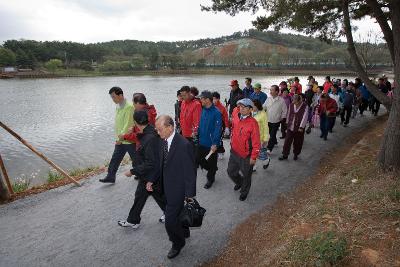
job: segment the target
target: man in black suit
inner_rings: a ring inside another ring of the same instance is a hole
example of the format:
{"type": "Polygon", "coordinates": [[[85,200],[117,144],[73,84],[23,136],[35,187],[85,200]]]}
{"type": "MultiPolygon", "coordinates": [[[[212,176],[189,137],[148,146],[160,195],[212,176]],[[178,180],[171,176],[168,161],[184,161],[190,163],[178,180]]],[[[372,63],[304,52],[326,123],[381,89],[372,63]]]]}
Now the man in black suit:
{"type": "MultiPolygon", "coordinates": [[[[172,247],[167,256],[171,259],[177,256],[185,245],[185,238],[189,237],[190,233],[188,228],[183,228],[178,216],[184,207],[184,201],[194,198],[196,194],[196,178],[195,159],[192,145],[189,141],[179,134],[175,133],[173,120],[170,116],[162,115],[156,121],[156,128],[159,135],[162,139],[160,153],[163,184],[167,203],[165,211],[165,225],[167,233],[172,244],[172,247]]],[[[147,190],[151,190],[152,183],[148,182],[146,186],[147,190]]]]}

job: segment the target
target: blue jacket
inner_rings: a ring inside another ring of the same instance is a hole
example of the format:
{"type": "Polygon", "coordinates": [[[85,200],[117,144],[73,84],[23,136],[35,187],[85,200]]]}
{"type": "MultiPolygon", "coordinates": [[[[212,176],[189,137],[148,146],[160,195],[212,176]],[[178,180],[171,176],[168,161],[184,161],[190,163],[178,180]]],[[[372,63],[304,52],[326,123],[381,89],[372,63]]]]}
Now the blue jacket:
{"type": "Polygon", "coordinates": [[[252,86],[251,84],[249,88],[248,87],[244,87],[243,90],[243,97],[246,98],[250,98],[250,97],[254,91],[253,87],[252,86]]]}
{"type": "Polygon", "coordinates": [[[260,92],[258,95],[256,92],[253,92],[250,97],[251,101],[252,100],[258,99],[261,103],[263,105],[267,99],[267,94],[261,91],[260,92]]]}
{"type": "Polygon", "coordinates": [[[220,142],[222,127],[222,116],[219,110],[213,105],[209,108],[205,108],[203,107],[200,120],[198,132],[199,138],[199,145],[210,148],[213,145],[218,145],[220,142]]]}
{"type": "Polygon", "coordinates": [[[370,98],[370,93],[365,86],[366,85],[361,84],[363,85],[361,85],[357,88],[359,89],[361,93],[363,98],[367,100],[370,98]]]}

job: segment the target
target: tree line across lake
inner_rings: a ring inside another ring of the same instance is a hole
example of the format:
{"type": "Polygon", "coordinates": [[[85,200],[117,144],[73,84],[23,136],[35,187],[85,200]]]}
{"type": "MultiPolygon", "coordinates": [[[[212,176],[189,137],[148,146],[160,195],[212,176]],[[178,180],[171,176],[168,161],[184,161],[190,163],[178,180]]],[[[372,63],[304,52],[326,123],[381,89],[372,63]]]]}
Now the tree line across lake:
{"type": "MultiPolygon", "coordinates": [[[[122,71],[167,68],[176,69],[182,69],[190,67],[268,67],[272,68],[305,67],[313,68],[330,67],[345,68],[350,66],[351,62],[345,48],[345,43],[336,41],[331,43],[323,42],[318,39],[301,35],[287,34],[271,31],[248,30],[227,36],[189,41],[163,42],[156,42],[132,40],[118,40],[107,42],[86,44],[74,42],[58,41],[6,40],[0,48],[0,67],[9,66],[15,66],[19,68],[39,69],[43,67],[53,71],[56,67],[74,68],[91,71],[97,68],[101,71],[122,71]]],[[[366,59],[364,63],[366,68],[372,68],[382,66],[391,66],[390,54],[385,44],[379,43],[369,34],[361,38],[362,43],[358,43],[358,51],[361,57],[366,59]]]]}

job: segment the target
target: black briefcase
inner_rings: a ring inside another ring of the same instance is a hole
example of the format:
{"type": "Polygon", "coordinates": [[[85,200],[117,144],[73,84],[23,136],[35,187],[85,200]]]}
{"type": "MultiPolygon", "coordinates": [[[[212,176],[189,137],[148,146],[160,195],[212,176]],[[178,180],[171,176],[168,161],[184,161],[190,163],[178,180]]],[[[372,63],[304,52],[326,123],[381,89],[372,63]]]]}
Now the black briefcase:
{"type": "Polygon", "coordinates": [[[187,227],[200,227],[202,224],[203,219],[206,212],[206,211],[207,210],[200,206],[200,205],[196,199],[192,199],[194,200],[190,202],[186,202],[180,214],[180,220],[182,224],[182,226],[187,227]]]}

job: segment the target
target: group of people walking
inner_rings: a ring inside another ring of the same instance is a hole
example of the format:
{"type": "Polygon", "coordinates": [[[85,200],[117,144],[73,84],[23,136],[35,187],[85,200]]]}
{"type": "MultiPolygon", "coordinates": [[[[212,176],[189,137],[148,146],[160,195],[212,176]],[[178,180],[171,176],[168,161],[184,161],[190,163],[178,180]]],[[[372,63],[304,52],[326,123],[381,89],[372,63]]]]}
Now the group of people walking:
{"type": "MultiPolygon", "coordinates": [[[[320,137],[327,141],[328,134],[333,132],[337,115],[340,116],[341,124],[346,128],[359,109],[361,117],[368,106],[374,115],[378,114],[380,102],[371,96],[359,77],[353,82],[337,79],[332,81],[328,75],[321,87],[311,75],[304,91],[298,78],[270,86],[268,95],[263,91],[260,83],[252,84],[252,78],[245,78],[245,87],[241,90],[237,79],[230,82],[231,91],[226,106],[222,104],[219,92],[203,91],[199,94],[197,87],[182,86],[177,92],[177,100],[175,104],[175,118],[165,114],[158,117],[154,105],[149,105],[144,93],[135,93],[131,103],[125,99],[122,88],[114,87],[108,90],[112,100],[117,104],[115,122],[116,139],[115,146],[106,177],[99,181],[105,183],[115,183],[117,170],[127,151],[132,159],[132,168],[124,174],[129,177],[134,176],[138,181],[133,205],[126,220],[118,220],[118,225],[135,229],[139,228],[141,220],[140,216],[148,197],[152,195],[162,212],[159,222],[164,223],[172,246],[167,256],[174,259],[185,245],[185,239],[190,237],[190,229],[181,225],[179,217],[185,202],[193,201],[196,195],[197,168],[205,169],[207,180],[204,185],[205,190],[211,188],[215,182],[218,169],[218,159],[224,157],[225,149],[223,139],[230,138],[230,154],[226,172],[233,183],[233,190],[240,191],[239,200],[245,201],[250,191],[252,176],[260,160],[264,169],[268,168],[271,154],[278,143],[277,135],[280,130],[284,144],[279,160],[287,160],[293,145],[293,159],[297,160],[302,151],[305,133],[310,133],[312,128],[320,127],[320,137]]],[[[379,89],[385,93],[391,92],[391,87],[383,77],[379,82],[379,89]]]]}

